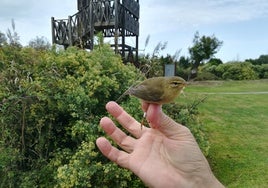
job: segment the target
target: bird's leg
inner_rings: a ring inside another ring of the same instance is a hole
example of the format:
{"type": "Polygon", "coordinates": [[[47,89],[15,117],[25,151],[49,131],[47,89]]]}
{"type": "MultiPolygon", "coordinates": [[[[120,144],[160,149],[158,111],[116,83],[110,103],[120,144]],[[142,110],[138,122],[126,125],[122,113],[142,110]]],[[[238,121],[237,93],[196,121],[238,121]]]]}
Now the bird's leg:
{"type": "Polygon", "coordinates": [[[143,121],[146,121],[146,112],[144,112],[143,117],[141,121],[141,130],[142,128],[143,127],[145,122],[143,121]]]}
{"type": "Polygon", "coordinates": [[[186,87],[183,87],[180,93],[185,97],[186,96],[184,92],[184,88],[186,87]]]}

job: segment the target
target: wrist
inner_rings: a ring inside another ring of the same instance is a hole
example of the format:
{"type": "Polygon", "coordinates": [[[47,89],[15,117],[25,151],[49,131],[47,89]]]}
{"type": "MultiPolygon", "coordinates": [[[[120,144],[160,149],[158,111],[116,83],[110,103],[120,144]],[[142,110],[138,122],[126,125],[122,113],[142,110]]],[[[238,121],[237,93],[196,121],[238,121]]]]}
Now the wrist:
{"type": "Polygon", "coordinates": [[[208,178],[208,175],[207,177],[203,177],[203,179],[198,179],[200,180],[195,182],[195,186],[192,187],[205,188],[224,188],[223,184],[221,184],[221,182],[212,174],[211,173],[211,178],[208,178]]]}
{"type": "MultiPolygon", "coordinates": [[[[185,188],[183,187],[192,188],[225,188],[217,178],[211,173],[212,174],[204,174],[204,176],[200,177],[193,177],[193,176],[186,178],[181,178],[180,174],[178,177],[174,176],[169,177],[169,179],[166,175],[167,180],[168,179],[170,180],[166,182],[164,184],[158,187],[170,187],[178,188],[176,187],[185,188]]],[[[155,186],[157,187],[159,186],[155,186]]]]}
{"type": "Polygon", "coordinates": [[[208,188],[210,186],[212,188],[224,188],[225,187],[213,174],[213,179],[215,180],[212,180],[212,181],[209,186],[208,184],[208,188]]]}

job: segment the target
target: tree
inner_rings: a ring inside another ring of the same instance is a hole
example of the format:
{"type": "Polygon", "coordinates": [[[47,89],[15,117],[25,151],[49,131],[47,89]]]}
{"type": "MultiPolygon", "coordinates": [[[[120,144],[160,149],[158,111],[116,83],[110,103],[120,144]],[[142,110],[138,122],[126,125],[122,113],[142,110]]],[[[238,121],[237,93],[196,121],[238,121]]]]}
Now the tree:
{"type": "Polygon", "coordinates": [[[253,65],[257,65],[268,64],[268,55],[259,55],[261,56],[257,59],[247,59],[244,61],[252,63],[253,65]]]}
{"type": "Polygon", "coordinates": [[[8,39],[8,43],[12,46],[21,47],[20,41],[19,43],[20,38],[17,32],[16,31],[15,22],[13,18],[11,21],[12,28],[12,32],[9,28],[7,31],[7,35],[6,33],[8,39]]]}
{"type": "MultiPolygon", "coordinates": [[[[142,57],[141,56],[139,60],[140,64],[140,68],[141,72],[143,72],[147,78],[158,76],[162,76],[163,74],[163,65],[160,58],[159,59],[160,53],[160,52],[166,49],[167,43],[168,42],[161,43],[163,42],[158,42],[158,43],[155,47],[151,55],[149,54],[146,55],[142,57]]],[[[145,47],[147,46],[150,38],[150,36],[148,36],[145,43],[145,47]]],[[[175,55],[174,57],[176,57],[175,55]]]]}
{"type": "Polygon", "coordinates": [[[0,46],[1,46],[5,43],[7,42],[7,38],[6,38],[5,34],[0,31],[0,46]]]}
{"type": "Polygon", "coordinates": [[[179,67],[183,68],[184,69],[190,68],[189,67],[190,63],[190,59],[188,57],[182,56],[181,56],[178,63],[179,67]]]}
{"type": "Polygon", "coordinates": [[[206,63],[209,64],[211,66],[215,65],[216,66],[221,65],[219,64],[223,64],[223,62],[221,60],[221,59],[216,58],[212,58],[206,63]]]}
{"type": "Polygon", "coordinates": [[[223,42],[216,38],[214,35],[210,36],[204,36],[200,37],[198,32],[196,32],[193,41],[193,46],[188,49],[189,51],[192,64],[192,77],[196,77],[197,75],[197,71],[199,66],[203,61],[208,60],[213,57],[213,55],[217,53],[220,47],[222,46],[223,42]]]}
{"type": "Polygon", "coordinates": [[[50,48],[51,46],[47,39],[48,38],[42,37],[44,36],[40,37],[37,36],[34,40],[33,38],[29,43],[29,46],[35,49],[40,50],[45,50],[50,48]]]}

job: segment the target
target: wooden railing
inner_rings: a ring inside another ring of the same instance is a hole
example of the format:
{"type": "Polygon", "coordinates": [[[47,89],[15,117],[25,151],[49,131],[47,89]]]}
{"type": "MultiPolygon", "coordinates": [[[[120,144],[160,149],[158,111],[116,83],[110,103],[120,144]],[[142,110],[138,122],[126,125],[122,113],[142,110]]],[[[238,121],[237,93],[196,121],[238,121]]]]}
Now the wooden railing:
{"type": "MultiPolygon", "coordinates": [[[[125,40],[125,37],[139,37],[139,4],[138,0],[78,0],[78,12],[67,19],[63,19],[57,20],[52,17],[51,21],[52,27],[52,42],[58,44],[63,45],[66,47],[76,45],[85,48],[93,49],[93,41],[94,35],[98,32],[102,32],[105,37],[113,37],[117,38],[122,37],[123,44],[121,44],[123,52],[126,45],[124,44],[125,40]]],[[[137,48],[138,44],[136,46],[131,48],[138,52],[137,48]]]]}

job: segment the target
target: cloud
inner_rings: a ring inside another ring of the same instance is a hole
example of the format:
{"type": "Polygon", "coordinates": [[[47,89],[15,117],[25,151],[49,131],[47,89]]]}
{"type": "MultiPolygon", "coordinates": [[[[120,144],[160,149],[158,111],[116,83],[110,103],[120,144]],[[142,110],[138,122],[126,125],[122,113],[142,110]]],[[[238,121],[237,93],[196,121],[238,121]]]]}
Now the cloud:
{"type": "Polygon", "coordinates": [[[166,25],[170,28],[179,26],[188,27],[199,25],[210,24],[231,23],[239,21],[245,21],[265,16],[268,17],[268,0],[207,0],[203,1],[191,0],[183,0],[173,1],[169,0],[165,1],[159,0],[150,0],[141,2],[141,15],[146,22],[163,26],[166,25]]]}
{"type": "Polygon", "coordinates": [[[67,19],[69,15],[74,15],[77,11],[76,6],[76,1],[72,0],[48,0],[44,1],[26,0],[15,1],[5,0],[0,0],[0,22],[1,24],[0,31],[5,33],[9,27],[11,29],[11,20],[14,19],[16,28],[16,30],[20,36],[22,44],[25,45],[32,39],[37,36],[46,36],[49,40],[51,37],[51,17],[55,17],[55,19],[61,19],[65,18],[67,19]]]}
{"type": "MultiPolygon", "coordinates": [[[[144,48],[144,42],[149,33],[151,37],[149,44],[146,50],[148,51],[150,47],[154,48],[160,40],[163,42],[168,41],[168,45],[166,51],[171,54],[178,49],[183,49],[182,53],[186,53],[188,48],[191,44],[195,31],[200,31],[200,34],[210,35],[214,34],[225,42],[220,52],[226,58],[234,57],[239,53],[243,58],[243,53],[250,54],[249,51],[258,55],[264,51],[267,52],[267,44],[266,37],[268,13],[268,0],[172,0],[141,0],[140,3],[140,48],[144,48]],[[257,38],[253,41],[253,35],[257,38]],[[247,50],[242,48],[249,48],[247,50]]],[[[55,17],[55,19],[63,19],[77,12],[77,1],[73,0],[48,0],[44,1],[28,0],[0,0],[0,32],[6,32],[7,28],[11,28],[11,19],[15,19],[16,30],[21,38],[21,42],[24,46],[32,39],[38,36],[44,36],[51,40],[51,17],[55,17]]]]}
{"type": "MultiPolygon", "coordinates": [[[[225,42],[219,53],[220,57],[224,60],[230,60],[230,58],[237,57],[237,53],[243,58],[258,56],[260,53],[267,52],[266,42],[264,41],[265,35],[264,33],[267,29],[268,9],[268,0],[205,0],[201,1],[197,0],[149,0],[145,1],[140,1],[141,14],[140,21],[140,41],[145,41],[145,37],[150,33],[152,41],[168,41],[167,51],[171,53],[177,49],[182,49],[182,55],[187,54],[187,49],[192,43],[192,39],[196,31],[200,31],[200,35],[210,35],[214,34],[225,42]],[[253,40],[252,36],[256,36],[260,41],[253,40]],[[252,45],[256,48],[251,49],[252,45]]],[[[149,47],[153,47],[157,44],[150,42],[149,47]]]]}
{"type": "Polygon", "coordinates": [[[23,17],[27,15],[27,13],[31,7],[33,1],[32,0],[26,1],[15,1],[5,0],[1,0],[0,13],[0,18],[1,20],[13,18],[11,17],[23,17]]]}
{"type": "Polygon", "coordinates": [[[25,21],[42,19],[42,18],[46,17],[57,16],[57,15],[63,17],[63,16],[67,18],[69,16],[65,13],[69,13],[71,15],[75,14],[77,12],[76,7],[77,7],[76,2],[77,1],[69,0],[48,0],[44,1],[26,0],[13,1],[7,0],[0,0],[0,20],[4,21],[8,19],[10,20],[12,18],[19,20],[25,20],[25,21]]]}

